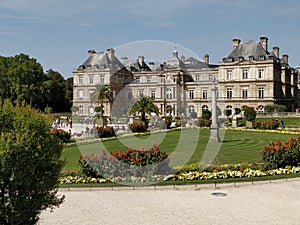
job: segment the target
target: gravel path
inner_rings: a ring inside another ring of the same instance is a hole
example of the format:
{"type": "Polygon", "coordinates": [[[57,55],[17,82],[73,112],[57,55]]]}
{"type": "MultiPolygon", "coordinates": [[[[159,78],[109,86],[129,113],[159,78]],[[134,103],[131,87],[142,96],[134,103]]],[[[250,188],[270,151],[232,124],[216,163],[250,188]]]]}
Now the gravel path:
{"type": "Polygon", "coordinates": [[[100,225],[98,224],[111,225],[117,224],[124,225],[154,225],[158,224],[171,225],[191,225],[195,224],[224,225],[228,224],[233,225],[263,224],[280,225],[295,225],[300,223],[300,178],[293,179],[257,182],[254,183],[220,184],[215,189],[214,184],[191,186],[186,185],[173,187],[174,186],[160,187],[141,187],[131,188],[133,187],[117,188],[84,188],[60,189],[58,193],[66,196],[65,202],[51,213],[48,211],[44,211],[41,216],[39,225],[100,225]]]}

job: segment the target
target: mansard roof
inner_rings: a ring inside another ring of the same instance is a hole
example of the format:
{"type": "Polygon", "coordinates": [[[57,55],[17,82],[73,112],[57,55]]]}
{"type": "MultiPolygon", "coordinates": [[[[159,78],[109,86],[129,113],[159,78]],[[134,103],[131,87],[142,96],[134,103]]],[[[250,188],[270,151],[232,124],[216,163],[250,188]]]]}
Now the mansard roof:
{"type": "Polygon", "coordinates": [[[209,68],[209,65],[197,58],[193,57],[188,57],[190,58],[187,58],[184,62],[186,68],[189,69],[198,69],[209,68]]]}
{"type": "Polygon", "coordinates": [[[114,54],[114,50],[113,49],[109,49],[105,52],[96,53],[95,51],[91,50],[90,49],[89,54],[90,54],[87,60],[80,66],[79,65],[79,69],[106,69],[119,70],[124,68],[124,66],[118,59],[114,54]]]}
{"type": "Polygon", "coordinates": [[[230,58],[234,60],[232,61],[240,61],[238,60],[242,57],[247,60],[250,58],[248,57],[255,57],[252,59],[256,60],[260,58],[260,57],[264,57],[266,58],[271,54],[264,49],[260,43],[252,40],[239,44],[239,46],[234,49],[233,50],[227,57],[227,59],[230,58]]]}

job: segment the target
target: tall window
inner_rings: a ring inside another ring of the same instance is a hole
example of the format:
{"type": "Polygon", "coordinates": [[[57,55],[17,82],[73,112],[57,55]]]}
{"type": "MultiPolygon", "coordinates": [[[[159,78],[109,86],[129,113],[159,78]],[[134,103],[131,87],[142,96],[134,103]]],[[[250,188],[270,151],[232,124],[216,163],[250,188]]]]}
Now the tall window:
{"type": "Polygon", "coordinates": [[[190,99],[194,99],[194,89],[190,89],[189,92],[189,97],[190,99]]]}
{"type": "Polygon", "coordinates": [[[259,69],[258,72],[258,78],[260,79],[264,77],[264,69],[259,69]]]}
{"type": "Polygon", "coordinates": [[[136,77],[136,83],[140,83],[140,77],[136,77]]]}
{"type": "Polygon", "coordinates": [[[139,90],[138,93],[139,97],[144,97],[144,90],[139,90]]]}
{"type": "Polygon", "coordinates": [[[166,98],[168,99],[172,99],[173,93],[172,94],[172,89],[170,88],[168,88],[166,94],[166,98]]]}
{"type": "Polygon", "coordinates": [[[242,91],[242,98],[248,98],[248,89],[247,88],[243,88],[242,91]]]}
{"type": "Polygon", "coordinates": [[[258,90],[258,98],[264,98],[264,87],[259,87],[258,90]]]}
{"type": "Polygon", "coordinates": [[[151,98],[155,99],[155,90],[151,90],[150,94],[151,98]]]}
{"type": "Polygon", "coordinates": [[[242,72],[242,79],[248,79],[248,70],[246,69],[245,68],[242,72]]]}
{"type": "Polygon", "coordinates": [[[201,75],[197,74],[195,76],[195,81],[200,81],[200,76],[201,75]]]}
{"type": "Polygon", "coordinates": [[[89,76],[89,83],[92,84],[94,83],[94,76],[89,76]]]}
{"type": "Polygon", "coordinates": [[[203,89],[205,90],[202,90],[202,95],[203,99],[207,99],[208,98],[207,89],[203,89]]]}
{"type": "Polygon", "coordinates": [[[89,112],[90,114],[94,114],[94,107],[92,106],[89,107],[89,112]]]}
{"type": "Polygon", "coordinates": [[[79,114],[83,114],[83,106],[81,104],[79,107],[79,114]]]}
{"type": "Polygon", "coordinates": [[[231,99],[232,97],[232,88],[227,88],[227,98],[231,99]]]}
{"type": "Polygon", "coordinates": [[[78,90],[78,96],[79,98],[83,98],[83,90],[78,90]]]}
{"type": "Polygon", "coordinates": [[[104,75],[101,75],[100,78],[100,84],[104,84],[104,75]]]}
{"type": "Polygon", "coordinates": [[[83,84],[83,76],[79,76],[79,84],[83,84]]]}
{"type": "Polygon", "coordinates": [[[151,77],[149,76],[147,76],[147,83],[150,83],[151,81],[151,77]]]}
{"type": "Polygon", "coordinates": [[[226,79],[228,80],[232,80],[232,70],[227,70],[226,75],[226,79]]]}

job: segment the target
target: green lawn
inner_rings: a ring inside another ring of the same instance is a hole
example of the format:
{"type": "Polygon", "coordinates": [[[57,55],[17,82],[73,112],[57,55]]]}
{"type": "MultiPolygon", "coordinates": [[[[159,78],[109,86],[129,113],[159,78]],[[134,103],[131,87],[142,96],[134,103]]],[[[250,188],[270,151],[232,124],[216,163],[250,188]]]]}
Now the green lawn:
{"type": "MultiPolygon", "coordinates": [[[[203,153],[206,149],[210,131],[207,129],[202,129],[199,133],[194,131],[180,134],[180,131],[172,131],[165,134],[154,134],[145,136],[121,138],[117,140],[106,141],[101,143],[93,143],[76,145],[65,147],[63,151],[62,157],[66,159],[67,163],[65,167],[66,170],[78,170],[79,168],[77,162],[79,158],[80,154],[99,153],[103,147],[109,151],[126,150],[128,146],[132,148],[137,148],[141,146],[149,148],[155,141],[159,145],[159,149],[170,154],[175,150],[174,156],[181,159],[185,162],[192,163],[197,163],[201,160],[203,153]],[[183,140],[179,141],[180,137],[183,137],[183,140]],[[193,141],[196,144],[194,149],[193,141]]],[[[219,152],[215,158],[214,162],[219,163],[223,163],[256,162],[261,161],[261,157],[260,153],[267,144],[273,141],[287,141],[290,136],[297,137],[298,135],[285,134],[254,131],[249,131],[227,130],[220,148],[219,152]]]]}

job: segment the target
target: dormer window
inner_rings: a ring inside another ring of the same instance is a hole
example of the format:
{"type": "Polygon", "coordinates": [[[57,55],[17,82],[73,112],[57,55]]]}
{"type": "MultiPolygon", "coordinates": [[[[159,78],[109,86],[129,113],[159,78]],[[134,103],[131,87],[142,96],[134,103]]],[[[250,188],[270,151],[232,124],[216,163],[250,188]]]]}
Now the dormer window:
{"type": "Polygon", "coordinates": [[[259,56],[258,60],[260,61],[264,61],[266,59],[264,55],[260,56],[259,56]]]}
{"type": "Polygon", "coordinates": [[[239,61],[239,62],[243,62],[244,61],[244,57],[240,56],[238,57],[239,61]]]}
{"type": "Polygon", "coordinates": [[[234,58],[232,57],[228,57],[226,61],[229,62],[234,62],[234,58]]]}
{"type": "Polygon", "coordinates": [[[254,61],[255,60],[254,56],[249,56],[249,61],[254,61]]]}

